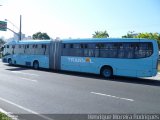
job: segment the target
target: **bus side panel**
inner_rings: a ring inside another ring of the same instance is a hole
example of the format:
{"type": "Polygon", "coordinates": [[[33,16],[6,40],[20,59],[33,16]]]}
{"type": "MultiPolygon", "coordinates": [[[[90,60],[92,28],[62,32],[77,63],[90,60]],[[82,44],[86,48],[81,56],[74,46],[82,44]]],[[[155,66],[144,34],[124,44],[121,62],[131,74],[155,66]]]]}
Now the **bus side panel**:
{"type": "Polygon", "coordinates": [[[84,59],[82,59],[78,57],[73,57],[61,56],[61,70],[65,70],[72,71],[81,72],[81,68],[80,65],[83,60],[84,59]]]}
{"type": "Polygon", "coordinates": [[[121,62],[119,61],[116,68],[116,75],[124,76],[137,77],[152,76],[152,59],[144,58],[140,59],[130,59],[121,61],[121,62]]]}
{"type": "Polygon", "coordinates": [[[113,75],[123,76],[136,77],[145,77],[153,76],[152,73],[152,60],[151,58],[135,59],[123,59],[103,58],[96,58],[78,57],[72,57],[62,56],[61,59],[61,69],[64,70],[74,71],[81,72],[91,73],[100,74],[100,71],[103,66],[108,65],[106,66],[111,66],[113,70],[113,75]]]}
{"type": "Polygon", "coordinates": [[[49,59],[48,55],[22,55],[18,54],[16,55],[17,54],[13,55],[12,59],[13,63],[14,64],[26,66],[32,67],[33,65],[33,63],[36,59],[39,63],[39,67],[42,68],[49,68],[49,59]]]}
{"type": "Polygon", "coordinates": [[[95,64],[98,64],[99,72],[100,73],[102,67],[105,66],[110,66],[113,70],[113,75],[124,76],[129,76],[136,77],[137,75],[136,69],[131,65],[133,65],[132,61],[123,59],[121,59],[115,58],[117,59],[111,58],[98,58],[100,59],[96,59],[95,64]]]}
{"type": "Polygon", "coordinates": [[[34,56],[34,55],[29,57],[32,57],[27,59],[29,60],[24,62],[26,63],[24,64],[27,64],[28,61],[32,61],[32,65],[33,67],[33,62],[36,60],[39,62],[39,67],[42,68],[49,68],[49,59],[48,55],[38,55],[34,56]],[[37,59],[35,59],[35,58],[36,58],[37,59]]]}
{"type": "Polygon", "coordinates": [[[94,58],[84,57],[77,57],[65,56],[61,56],[61,70],[65,70],[72,71],[81,72],[92,73],[99,74],[98,65],[94,64],[94,58]]]}
{"type": "Polygon", "coordinates": [[[24,56],[27,56],[25,55],[21,55],[15,54],[14,56],[13,54],[12,60],[13,64],[20,65],[24,65],[24,60],[27,58],[25,57],[24,59],[24,56]]]}

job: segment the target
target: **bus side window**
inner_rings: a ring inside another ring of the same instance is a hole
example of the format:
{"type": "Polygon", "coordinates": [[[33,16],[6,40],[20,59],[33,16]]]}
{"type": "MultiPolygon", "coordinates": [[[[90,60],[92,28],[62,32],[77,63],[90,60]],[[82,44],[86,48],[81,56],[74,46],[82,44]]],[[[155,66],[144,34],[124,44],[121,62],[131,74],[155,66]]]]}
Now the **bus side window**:
{"type": "Polygon", "coordinates": [[[128,58],[129,59],[134,58],[134,45],[133,47],[132,43],[122,43],[124,44],[125,54],[124,58],[128,58]]]}
{"type": "Polygon", "coordinates": [[[46,46],[45,55],[48,55],[49,53],[49,45],[47,43],[46,46]]]}
{"type": "Polygon", "coordinates": [[[7,48],[8,48],[8,52],[9,54],[13,54],[13,50],[11,45],[8,45],[7,48]]]}
{"type": "Polygon", "coordinates": [[[118,48],[118,53],[117,57],[120,58],[124,58],[125,56],[125,43],[118,43],[117,50],[118,48]]]}
{"type": "Polygon", "coordinates": [[[65,44],[66,46],[66,48],[70,48],[70,44],[65,44]]]}
{"type": "Polygon", "coordinates": [[[76,43],[74,44],[63,44],[62,47],[62,55],[65,56],[83,56],[83,49],[81,48],[81,44],[76,43]]]}
{"type": "Polygon", "coordinates": [[[91,43],[87,43],[89,44],[84,44],[84,57],[95,57],[95,44],[91,43]]]}
{"type": "Polygon", "coordinates": [[[26,46],[25,44],[25,52],[26,54],[30,54],[30,51],[28,43],[26,46]]]}
{"type": "Polygon", "coordinates": [[[109,50],[107,48],[107,43],[103,43],[101,44],[100,45],[100,49],[99,56],[103,58],[107,58],[108,56],[108,52],[109,50]]]}
{"type": "Polygon", "coordinates": [[[45,56],[46,52],[46,44],[42,44],[42,46],[41,50],[45,56]]]}
{"type": "Polygon", "coordinates": [[[62,44],[62,48],[66,48],[66,44],[62,44]]]}
{"type": "Polygon", "coordinates": [[[73,48],[73,44],[70,44],[70,48],[73,48]]]}
{"type": "Polygon", "coordinates": [[[110,53],[109,54],[111,58],[117,58],[118,56],[118,50],[119,46],[118,43],[112,43],[111,42],[109,51],[110,53]]]}
{"type": "Polygon", "coordinates": [[[34,52],[33,44],[30,44],[29,47],[29,49],[27,49],[29,55],[30,53],[30,55],[35,53],[34,52]]]}
{"type": "Polygon", "coordinates": [[[12,45],[13,50],[15,47],[15,45],[12,45]]]}
{"type": "Polygon", "coordinates": [[[21,45],[20,54],[24,54],[25,47],[23,46],[25,45],[21,45]]]}
{"type": "Polygon", "coordinates": [[[70,44],[63,44],[62,47],[63,47],[62,50],[62,56],[69,56],[70,51],[69,53],[70,44]]]}
{"type": "Polygon", "coordinates": [[[134,58],[136,59],[141,58],[139,48],[139,43],[135,43],[133,44],[134,50],[134,58]]]}
{"type": "Polygon", "coordinates": [[[73,44],[73,48],[77,48],[77,49],[81,47],[81,44],[73,44]]]}
{"type": "Polygon", "coordinates": [[[152,55],[153,51],[152,48],[153,50],[152,45],[152,43],[147,42],[145,43],[140,43],[139,46],[139,57],[141,58],[150,57],[148,56],[152,55]]]}
{"type": "Polygon", "coordinates": [[[20,45],[15,45],[14,52],[14,54],[18,54],[19,46],[20,45]]]}
{"type": "Polygon", "coordinates": [[[146,53],[148,58],[150,56],[153,54],[153,47],[152,43],[148,43],[148,48],[146,52],[148,53],[146,53]]]}
{"type": "Polygon", "coordinates": [[[15,45],[12,45],[12,54],[15,54],[15,45]]]}
{"type": "Polygon", "coordinates": [[[37,51],[38,49],[38,54],[41,55],[45,54],[44,53],[44,49],[42,48],[42,44],[40,44],[39,43],[38,47],[37,51]]]}
{"type": "Polygon", "coordinates": [[[75,43],[77,44],[73,44],[73,50],[71,51],[73,54],[73,56],[78,56],[83,57],[84,55],[84,54],[83,50],[84,52],[83,48],[80,47],[82,47],[80,43],[75,43]]]}
{"type": "Polygon", "coordinates": [[[44,44],[42,44],[42,48],[46,48],[46,45],[44,44]]]}

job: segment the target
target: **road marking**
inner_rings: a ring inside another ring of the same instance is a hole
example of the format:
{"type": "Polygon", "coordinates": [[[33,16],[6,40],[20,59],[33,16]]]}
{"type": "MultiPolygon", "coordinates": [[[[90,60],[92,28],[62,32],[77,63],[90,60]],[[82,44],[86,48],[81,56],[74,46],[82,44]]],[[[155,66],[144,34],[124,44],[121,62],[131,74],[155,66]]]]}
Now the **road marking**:
{"type": "Polygon", "coordinates": [[[44,115],[42,115],[36,112],[22,106],[17,104],[5,99],[0,97],[0,100],[10,104],[19,108],[32,114],[34,114],[40,117],[45,119],[46,120],[55,120],[44,115]]]}
{"type": "Polygon", "coordinates": [[[37,80],[30,79],[26,78],[22,78],[22,77],[19,79],[23,79],[28,81],[37,82],[37,80]]]}
{"type": "Polygon", "coordinates": [[[101,93],[93,92],[89,92],[93,94],[100,95],[110,97],[112,98],[125,100],[133,102],[134,100],[133,99],[123,98],[115,96],[105,94],[101,93]]]}
{"type": "Polygon", "coordinates": [[[40,76],[36,74],[27,73],[19,71],[10,71],[13,73],[21,74],[33,76],[40,76]]]}

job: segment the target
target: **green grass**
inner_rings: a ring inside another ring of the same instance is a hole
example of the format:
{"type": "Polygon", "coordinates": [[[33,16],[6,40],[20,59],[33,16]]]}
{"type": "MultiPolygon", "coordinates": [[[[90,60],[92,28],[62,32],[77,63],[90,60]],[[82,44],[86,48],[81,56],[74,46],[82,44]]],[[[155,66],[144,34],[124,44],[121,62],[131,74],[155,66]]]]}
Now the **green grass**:
{"type": "Polygon", "coordinates": [[[3,113],[0,112],[0,120],[12,120],[12,119],[3,113]]]}

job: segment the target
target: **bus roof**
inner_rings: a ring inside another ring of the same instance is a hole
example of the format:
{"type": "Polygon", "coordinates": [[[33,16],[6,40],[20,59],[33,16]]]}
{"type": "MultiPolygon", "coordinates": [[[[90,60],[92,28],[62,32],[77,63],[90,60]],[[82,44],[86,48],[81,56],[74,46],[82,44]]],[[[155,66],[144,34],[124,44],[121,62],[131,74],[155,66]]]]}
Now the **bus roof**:
{"type": "Polygon", "coordinates": [[[63,38],[62,43],[75,43],[84,42],[82,43],[91,42],[148,42],[155,41],[155,40],[140,38],[90,38],[86,39],[64,39],[63,38]]]}
{"type": "Polygon", "coordinates": [[[20,40],[22,41],[16,40],[10,41],[5,44],[10,44],[8,45],[12,44],[10,45],[19,44],[44,44],[49,43],[53,40],[35,40],[31,39],[33,40],[20,40]]]}
{"type": "MultiPolygon", "coordinates": [[[[151,42],[155,41],[155,40],[140,38],[85,38],[81,39],[61,39],[57,41],[63,41],[61,42],[64,43],[86,43],[90,42],[88,43],[92,42],[90,43],[95,42],[151,42]]],[[[48,44],[52,42],[50,41],[55,41],[57,40],[35,40],[31,39],[33,40],[20,40],[22,41],[15,40],[7,42],[5,45],[7,44],[11,45],[18,44],[48,44]]]]}

